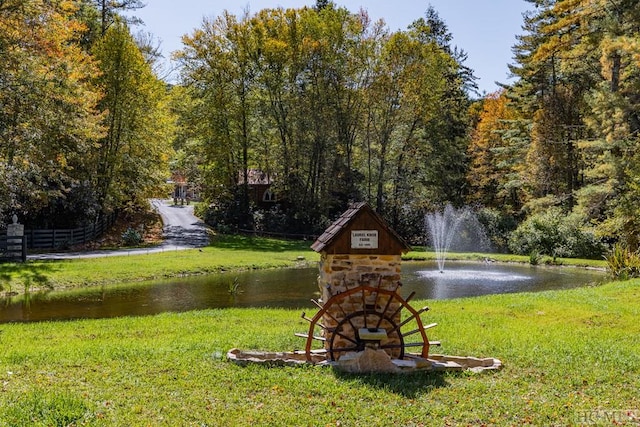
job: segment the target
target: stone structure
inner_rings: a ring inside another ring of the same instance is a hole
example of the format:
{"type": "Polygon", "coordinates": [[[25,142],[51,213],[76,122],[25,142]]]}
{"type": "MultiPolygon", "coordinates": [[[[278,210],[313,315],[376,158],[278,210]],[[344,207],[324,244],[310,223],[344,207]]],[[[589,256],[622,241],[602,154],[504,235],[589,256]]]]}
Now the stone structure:
{"type": "MultiPolygon", "coordinates": [[[[340,296],[340,304],[330,304],[323,315],[322,322],[327,331],[339,331],[332,336],[333,342],[326,342],[324,347],[336,349],[352,347],[353,339],[368,342],[359,334],[369,334],[365,329],[379,329],[390,331],[401,322],[401,308],[399,302],[389,293],[374,292],[377,289],[394,292],[400,287],[401,271],[401,254],[410,250],[410,246],[366,203],[359,203],[352,206],[317,239],[311,248],[321,254],[319,282],[321,301],[326,306],[335,296],[340,296]],[[367,292],[355,292],[350,295],[349,291],[363,286],[372,288],[367,292]]],[[[401,339],[397,333],[373,338],[371,342],[388,348],[387,353],[392,357],[398,357],[401,351],[401,339]]],[[[342,355],[338,352],[333,354],[334,358],[338,358],[342,355]]]]}

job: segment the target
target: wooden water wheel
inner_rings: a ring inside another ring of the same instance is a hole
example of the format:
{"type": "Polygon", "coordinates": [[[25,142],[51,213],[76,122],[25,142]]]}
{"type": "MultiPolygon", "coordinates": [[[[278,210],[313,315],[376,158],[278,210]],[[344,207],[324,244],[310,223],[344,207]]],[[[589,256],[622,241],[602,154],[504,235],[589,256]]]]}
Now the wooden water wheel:
{"type": "Polygon", "coordinates": [[[418,348],[421,357],[428,357],[430,345],[439,345],[439,342],[430,342],[425,331],[437,324],[423,325],[420,315],[428,310],[428,306],[417,311],[408,304],[415,292],[411,293],[405,300],[396,291],[368,285],[359,285],[331,297],[323,304],[317,301],[313,301],[320,309],[311,319],[302,312],[302,317],[310,322],[308,334],[295,334],[306,339],[305,351],[307,360],[311,362],[313,354],[327,354],[330,361],[336,361],[346,352],[361,351],[368,347],[382,349],[393,358],[402,359],[407,348],[418,348]]]}

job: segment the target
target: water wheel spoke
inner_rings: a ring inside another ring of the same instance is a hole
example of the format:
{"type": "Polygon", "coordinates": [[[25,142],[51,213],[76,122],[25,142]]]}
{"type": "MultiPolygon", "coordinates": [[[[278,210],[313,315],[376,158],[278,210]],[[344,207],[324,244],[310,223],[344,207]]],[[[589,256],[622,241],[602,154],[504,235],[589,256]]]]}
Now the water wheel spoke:
{"type": "MultiPolygon", "coordinates": [[[[314,319],[307,317],[305,312],[303,312],[301,318],[309,322],[310,323],[314,323],[314,319]]],[[[323,323],[317,322],[316,321],[315,326],[317,326],[324,330],[327,330],[327,327],[322,324],[323,323]]]]}
{"type": "Polygon", "coordinates": [[[334,331],[335,334],[345,339],[346,340],[358,345],[358,343],[357,339],[355,339],[343,333],[338,331],[334,331]]]}
{"type": "Polygon", "coordinates": [[[332,354],[335,353],[353,351],[357,351],[361,348],[358,346],[351,346],[347,347],[341,347],[333,348],[329,350],[332,354]]]}
{"type": "Polygon", "coordinates": [[[317,306],[321,309],[321,312],[326,315],[332,320],[337,323],[340,321],[334,317],[330,312],[326,311],[324,306],[319,302],[316,300],[312,299],[311,301],[317,306]]]}
{"type": "Polygon", "coordinates": [[[397,297],[399,298],[401,302],[397,310],[395,310],[393,314],[389,317],[394,318],[395,318],[395,316],[399,314],[403,307],[406,307],[409,300],[412,299],[416,292],[414,291],[412,291],[408,297],[404,300],[401,300],[401,298],[397,297]]]}
{"type": "Polygon", "coordinates": [[[390,333],[394,333],[397,331],[398,331],[404,326],[409,323],[413,320],[416,320],[412,317],[408,317],[408,318],[396,325],[393,329],[388,332],[390,333]]]}
{"type": "MultiPolygon", "coordinates": [[[[391,304],[391,303],[394,299],[395,294],[391,295],[393,296],[389,296],[389,299],[388,297],[387,302],[383,310],[382,309],[382,313],[386,313],[389,308],[391,304]]],[[[376,325],[376,329],[380,328],[383,318],[383,316],[380,316],[376,325]]]]}
{"type": "MultiPolygon", "coordinates": [[[[344,309],[342,305],[342,303],[345,301],[340,300],[337,305],[340,310],[342,314],[343,319],[348,319],[348,322],[351,327],[353,331],[356,331],[357,329],[355,325],[351,322],[351,319],[344,309]]],[[[339,321],[338,324],[342,323],[343,322],[339,321]]]]}
{"type": "Polygon", "coordinates": [[[415,329],[402,334],[403,338],[416,333],[420,332],[422,330],[419,328],[417,328],[415,329]]]}
{"type": "Polygon", "coordinates": [[[361,293],[362,297],[361,298],[361,304],[363,308],[363,310],[364,316],[363,314],[364,322],[364,327],[366,328],[368,327],[367,322],[367,312],[366,295],[363,288],[362,292],[361,293]]]}
{"type": "Polygon", "coordinates": [[[293,335],[304,338],[308,338],[310,337],[315,340],[322,341],[326,341],[326,338],[314,335],[312,335],[301,333],[296,333],[293,335]]]}
{"type": "Polygon", "coordinates": [[[380,345],[380,348],[385,349],[394,349],[398,348],[415,347],[420,347],[424,345],[424,343],[422,342],[416,342],[408,343],[404,342],[400,344],[386,344],[380,345]]]}

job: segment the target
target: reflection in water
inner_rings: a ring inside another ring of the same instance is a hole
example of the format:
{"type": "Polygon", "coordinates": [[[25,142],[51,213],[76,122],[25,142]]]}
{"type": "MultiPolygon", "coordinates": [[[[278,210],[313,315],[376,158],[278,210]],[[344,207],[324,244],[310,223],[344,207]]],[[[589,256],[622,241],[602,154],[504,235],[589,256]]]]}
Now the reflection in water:
{"type": "Polygon", "coordinates": [[[431,270],[427,271],[419,271],[417,272],[420,277],[428,278],[442,284],[450,282],[468,281],[505,282],[512,281],[533,280],[532,276],[495,271],[477,270],[470,270],[438,271],[431,270]]]}
{"type": "MultiPolygon", "coordinates": [[[[150,315],[168,311],[175,312],[211,308],[258,307],[308,308],[313,306],[310,300],[319,296],[317,282],[318,268],[308,268],[228,273],[141,283],[40,293],[0,300],[0,322],[18,322],[88,318],[102,318],[135,315],[150,315]],[[233,294],[228,291],[235,278],[239,282],[239,292],[233,294]]],[[[537,291],[577,287],[605,281],[606,276],[602,273],[577,269],[538,268],[525,265],[487,265],[463,263],[449,263],[446,271],[440,273],[434,263],[404,263],[402,267],[402,288],[400,292],[405,297],[412,291],[416,292],[415,299],[445,299],[503,293],[537,291]]]]}
{"type": "Polygon", "coordinates": [[[527,284],[521,282],[534,280],[534,276],[530,275],[520,274],[508,271],[484,270],[478,270],[467,269],[463,270],[446,270],[442,271],[436,270],[417,271],[416,274],[427,282],[432,284],[432,299],[448,299],[463,296],[489,294],[499,292],[499,293],[516,292],[520,289],[525,288],[527,284]]]}

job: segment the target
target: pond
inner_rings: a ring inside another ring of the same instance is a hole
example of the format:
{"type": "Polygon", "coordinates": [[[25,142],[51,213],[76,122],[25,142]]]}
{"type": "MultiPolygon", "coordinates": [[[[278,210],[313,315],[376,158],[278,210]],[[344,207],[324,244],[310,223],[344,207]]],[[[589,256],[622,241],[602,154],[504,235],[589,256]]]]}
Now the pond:
{"type": "MultiPolygon", "coordinates": [[[[212,308],[251,307],[306,308],[316,307],[309,300],[319,297],[317,282],[318,268],[288,269],[229,273],[172,279],[150,282],[37,293],[31,295],[0,299],[0,323],[89,318],[104,318],[137,315],[150,315],[165,312],[176,312],[212,308]],[[231,294],[234,282],[238,282],[238,291],[231,294]]],[[[555,289],[564,289],[599,284],[608,279],[603,272],[572,268],[552,268],[518,265],[463,263],[449,263],[443,273],[439,272],[435,263],[407,262],[402,265],[402,287],[400,294],[405,297],[413,291],[417,292],[414,299],[447,299],[513,292],[532,292],[555,289]]]]}

